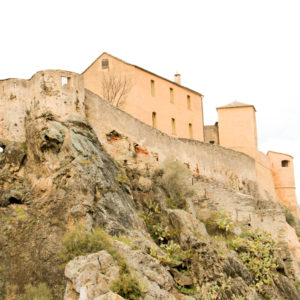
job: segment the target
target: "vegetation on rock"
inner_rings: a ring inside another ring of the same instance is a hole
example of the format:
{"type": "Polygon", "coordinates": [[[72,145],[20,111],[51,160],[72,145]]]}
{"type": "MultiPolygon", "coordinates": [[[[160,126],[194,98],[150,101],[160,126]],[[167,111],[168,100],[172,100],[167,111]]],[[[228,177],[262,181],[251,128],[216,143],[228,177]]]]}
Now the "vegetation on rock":
{"type": "Polygon", "coordinates": [[[51,291],[45,283],[40,283],[37,287],[30,285],[31,284],[25,286],[25,292],[21,295],[16,298],[16,300],[52,300],[53,298],[51,291]]]}

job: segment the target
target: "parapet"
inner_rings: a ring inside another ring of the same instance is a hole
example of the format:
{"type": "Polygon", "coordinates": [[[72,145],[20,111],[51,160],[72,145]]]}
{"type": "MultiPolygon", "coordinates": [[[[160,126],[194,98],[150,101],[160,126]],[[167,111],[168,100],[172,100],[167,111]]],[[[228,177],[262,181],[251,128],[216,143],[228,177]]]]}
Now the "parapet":
{"type": "Polygon", "coordinates": [[[61,70],[47,70],[40,71],[33,75],[29,80],[19,79],[8,79],[0,81],[0,137],[7,139],[18,141],[25,141],[25,120],[27,116],[36,117],[47,112],[51,113],[63,119],[70,115],[76,115],[81,117],[85,117],[84,106],[84,86],[83,77],[79,74],[61,70]]]}

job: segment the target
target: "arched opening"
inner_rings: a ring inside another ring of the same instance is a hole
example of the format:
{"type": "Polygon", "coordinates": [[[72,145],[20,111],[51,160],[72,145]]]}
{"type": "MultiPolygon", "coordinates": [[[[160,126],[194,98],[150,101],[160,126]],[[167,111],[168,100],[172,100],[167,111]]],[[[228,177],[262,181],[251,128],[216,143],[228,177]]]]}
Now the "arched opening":
{"type": "Polygon", "coordinates": [[[172,118],[171,121],[172,131],[172,135],[176,135],[176,127],[175,118],[172,118]]]}
{"type": "Polygon", "coordinates": [[[193,139],[193,130],[192,125],[193,124],[189,123],[189,138],[192,139],[193,139]]]}
{"type": "Polygon", "coordinates": [[[157,125],[156,112],[152,112],[152,126],[155,128],[157,128],[157,125]]]}

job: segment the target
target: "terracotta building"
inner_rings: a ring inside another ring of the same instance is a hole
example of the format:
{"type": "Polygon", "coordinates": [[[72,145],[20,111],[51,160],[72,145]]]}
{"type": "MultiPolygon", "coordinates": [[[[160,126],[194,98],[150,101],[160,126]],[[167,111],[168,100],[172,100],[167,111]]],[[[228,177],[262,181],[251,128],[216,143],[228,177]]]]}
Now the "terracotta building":
{"type": "Polygon", "coordinates": [[[169,135],[183,138],[187,138],[204,141],[203,109],[202,102],[202,95],[199,93],[181,85],[180,75],[176,74],[173,82],[142,68],[128,63],[109,54],[104,52],[83,72],[85,87],[89,90],[105,99],[111,97],[114,92],[112,87],[120,85],[125,89],[126,94],[125,101],[121,101],[120,108],[131,115],[147,124],[156,128],[169,135]],[[122,85],[125,81],[125,86],[122,85]]]}
{"type": "Polygon", "coordinates": [[[142,68],[131,64],[104,52],[83,72],[85,88],[107,100],[141,121],[162,131],[172,136],[193,139],[218,145],[245,153],[254,159],[256,168],[256,178],[262,193],[266,193],[291,208],[294,212],[298,211],[297,198],[296,200],[293,160],[291,156],[271,151],[266,155],[258,150],[256,119],[256,111],[254,106],[236,101],[224,106],[217,108],[218,116],[218,122],[212,126],[203,126],[203,109],[202,100],[203,96],[199,93],[181,85],[180,74],[176,74],[173,82],[142,68]],[[121,99],[123,90],[125,97],[121,99]]]}
{"type": "Polygon", "coordinates": [[[293,157],[287,154],[270,151],[266,155],[258,150],[257,142],[256,111],[255,106],[235,101],[227,105],[217,108],[218,116],[218,122],[212,126],[205,126],[205,141],[210,143],[217,144],[247,154],[255,160],[256,168],[256,177],[261,189],[268,192],[270,196],[277,198],[280,202],[287,206],[296,213],[298,210],[297,197],[296,199],[293,161],[293,157]]]}

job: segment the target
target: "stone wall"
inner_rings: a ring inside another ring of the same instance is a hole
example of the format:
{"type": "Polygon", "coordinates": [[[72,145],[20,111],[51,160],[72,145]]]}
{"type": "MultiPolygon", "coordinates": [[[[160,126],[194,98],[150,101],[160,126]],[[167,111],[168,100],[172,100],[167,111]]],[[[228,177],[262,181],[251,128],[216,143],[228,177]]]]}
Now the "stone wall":
{"type": "Polygon", "coordinates": [[[277,196],[275,191],[272,173],[271,167],[271,163],[269,157],[262,152],[258,151],[256,153],[256,170],[257,182],[259,186],[261,193],[267,193],[265,196],[268,198],[272,197],[272,198],[277,200],[277,196]]]}
{"type": "Polygon", "coordinates": [[[86,113],[89,121],[101,142],[106,147],[110,146],[106,135],[114,130],[119,134],[126,137],[135,142],[143,149],[143,156],[152,154],[158,159],[158,164],[162,164],[166,158],[173,157],[188,165],[191,170],[197,174],[214,180],[239,191],[247,190],[247,186],[252,182],[256,181],[255,163],[253,159],[242,153],[238,152],[219,146],[188,139],[180,139],[169,136],[143,123],[124,112],[112,106],[91,92],[86,90],[86,113]]]}
{"type": "Polygon", "coordinates": [[[219,145],[219,136],[218,127],[217,123],[214,125],[210,125],[204,126],[204,140],[205,142],[214,144],[219,145]]]}
{"type": "Polygon", "coordinates": [[[37,117],[44,113],[52,113],[62,118],[72,115],[76,115],[81,117],[85,117],[84,106],[84,87],[81,75],[71,72],[56,70],[47,70],[38,72],[30,80],[18,79],[9,79],[0,81],[0,138],[17,141],[21,142],[25,140],[25,128],[24,123],[27,116],[37,117]]]}

